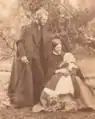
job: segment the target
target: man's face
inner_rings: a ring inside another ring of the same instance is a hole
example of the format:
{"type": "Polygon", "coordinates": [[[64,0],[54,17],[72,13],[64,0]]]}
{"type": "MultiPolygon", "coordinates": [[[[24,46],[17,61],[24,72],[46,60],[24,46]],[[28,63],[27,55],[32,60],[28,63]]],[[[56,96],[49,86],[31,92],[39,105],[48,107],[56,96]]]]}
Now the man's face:
{"type": "Polygon", "coordinates": [[[61,54],[62,48],[62,44],[59,44],[55,46],[54,50],[57,54],[61,54]]]}
{"type": "Polygon", "coordinates": [[[47,21],[48,18],[47,17],[43,17],[42,19],[41,17],[41,24],[44,25],[47,21]]]}

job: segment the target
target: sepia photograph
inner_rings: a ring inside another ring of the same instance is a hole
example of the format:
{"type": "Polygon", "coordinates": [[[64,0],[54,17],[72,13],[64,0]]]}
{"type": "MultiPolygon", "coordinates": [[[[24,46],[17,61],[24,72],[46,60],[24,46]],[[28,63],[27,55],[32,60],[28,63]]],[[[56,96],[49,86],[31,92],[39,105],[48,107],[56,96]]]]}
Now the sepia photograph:
{"type": "Polygon", "coordinates": [[[95,0],[9,0],[0,0],[0,119],[95,119],[95,55],[95,0]]]}

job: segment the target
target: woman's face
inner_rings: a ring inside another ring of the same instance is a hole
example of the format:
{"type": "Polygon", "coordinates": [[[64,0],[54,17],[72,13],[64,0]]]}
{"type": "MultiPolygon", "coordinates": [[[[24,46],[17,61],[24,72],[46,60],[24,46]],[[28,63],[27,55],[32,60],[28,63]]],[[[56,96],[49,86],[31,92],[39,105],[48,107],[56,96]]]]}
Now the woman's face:
{"type": "Polygon", "coordinates": [[[54,47],[54,52],[58,53],[56,54],[61,54],[62,48],[62,44],[59,44],[54,47]]]}

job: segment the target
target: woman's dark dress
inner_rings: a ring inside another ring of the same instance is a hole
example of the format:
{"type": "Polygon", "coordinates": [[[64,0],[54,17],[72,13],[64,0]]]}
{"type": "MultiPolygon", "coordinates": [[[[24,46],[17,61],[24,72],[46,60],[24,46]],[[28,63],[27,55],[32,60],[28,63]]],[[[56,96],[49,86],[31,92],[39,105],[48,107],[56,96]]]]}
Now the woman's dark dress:
{"type": "Polygon", "coordinates": [[[55,74],[56,69],[58,69],[60,64],[62,60],[62,54],[60,55],[55,55],[53,52],[48,59],[47,62],[47,66],[48,68],[46,78],[47,79],[47,83],[45,87],[47,87],[54,90],[59,79],[60,78],[57,78],[61,76],[57,74],[55,74]]]}

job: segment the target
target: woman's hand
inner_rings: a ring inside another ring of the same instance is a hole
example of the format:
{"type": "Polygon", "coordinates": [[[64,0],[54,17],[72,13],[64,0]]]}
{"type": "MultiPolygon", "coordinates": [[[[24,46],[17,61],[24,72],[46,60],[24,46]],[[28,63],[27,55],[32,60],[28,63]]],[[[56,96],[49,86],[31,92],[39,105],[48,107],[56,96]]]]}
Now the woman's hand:
{"type": "Polygon", "coordinates": [[[26,64],[29,64],[29,62],[26,56],[22,56],[21,59],[22,62],[26,64]]]}
{"type": "Polygon", "coordinates": [[[60,67],[65,67],[63,68],[68,67],[69,64],[65,62],[62,62],[60,65],[60,67]]]}
{"type": "Polygon", "coordinates": [[[69,74],[69,73],[68,69],[62,68],[55,71],[56,75],[57,73],[61,73],[65,76],[68,76],[69,74]]]}

